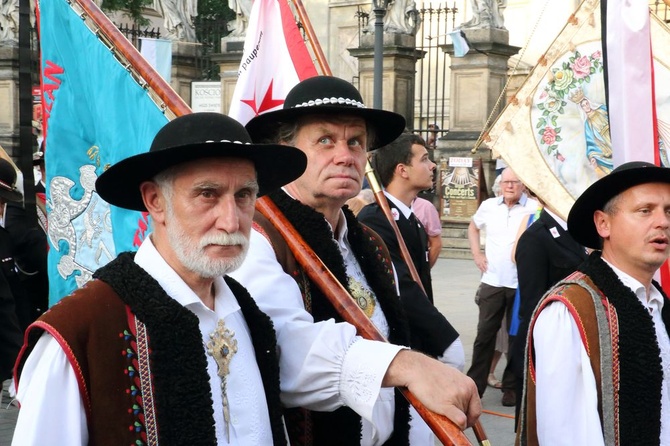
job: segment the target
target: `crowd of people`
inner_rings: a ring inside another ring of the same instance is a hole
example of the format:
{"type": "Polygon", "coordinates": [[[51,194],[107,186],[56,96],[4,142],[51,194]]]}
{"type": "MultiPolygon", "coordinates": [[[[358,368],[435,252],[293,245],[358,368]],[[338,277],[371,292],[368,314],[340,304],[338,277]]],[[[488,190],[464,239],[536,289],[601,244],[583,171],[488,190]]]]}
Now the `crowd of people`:
{"type": "MultiPolygon", "coordinates": [[[[565,221],[549,203],[533,197],[509,166],[499,174],[500,195],[483,201],[468,224],[468,243],[482,279],[475,297],[479,315],[472,360],[466,374],[464,347],[448,316],[435,308],[431,272],[441,250],[441,222],[436,208],[418,195],[433,186],[435,167],[428,152],[435,143],[405,130],[405,119],[397,113],[364,107],[361,95],[350,83],[334,77],[318,76],[300,82],[288,93],[282,108],[259,115],[244,126],[220,113],[196,113],[176,118],[159,130],[147,152],[122,160],[99,175],[95,190],[109,204],[150,214],[152,229],[136,252],[122,253],[95,273],[92,280],[46,312],[46,237],[39,225],[27,225],[14,165],[0,158],[0,300],[3,323],[0,361],[3,381],[15,365],[15,387],[20,407],[13,445],[156,444],[435,445],[433,432],[397,388],[407,388],[428,410],[445,416],[460,429],[475,425],[482,411],[480,398],[488,386],[501,388],[503,405],[516,407],[518,444],[670,444],[670,311],[663,305],[667,298],[653,278],[670,254],[670,170],[640,162],[626,163],[592,184],[577,200],[565,221]],[[499,330],[510,336],[498,350],[507,351],[507,364],[500,384],[492,374],[499,330]],[[356,324],[371,324],[388,342],[362,338],[356,324]],[[357,322],[351,324],[340,308],[355,305],[357,322]],[[334,287],[350,294],[345,303],[334,287]],[[365,180],[367,162],[375,173],[365,180]],[[312,255],[298,253],[296,243],[312,255]]],[[[34,159],[43,165],[42,151],[34,159]]]]}

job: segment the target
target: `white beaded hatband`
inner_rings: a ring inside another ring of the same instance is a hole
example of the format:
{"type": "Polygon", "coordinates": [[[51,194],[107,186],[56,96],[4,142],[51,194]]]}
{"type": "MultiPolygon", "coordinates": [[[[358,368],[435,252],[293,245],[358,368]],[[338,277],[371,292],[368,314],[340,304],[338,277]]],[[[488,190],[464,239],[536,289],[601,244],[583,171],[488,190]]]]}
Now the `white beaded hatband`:
{"type": "Polygon", "coordinates": [[[327,98],[312,100],[298,104],[294,105],[293,108],[306,107],[326,105],[332,104],[333,105],[346,105],[353,106],[359,108],[367,108],[362,102],[358,101],[348,98],[341,98],[330,97],[332,98],[327,98]]]}

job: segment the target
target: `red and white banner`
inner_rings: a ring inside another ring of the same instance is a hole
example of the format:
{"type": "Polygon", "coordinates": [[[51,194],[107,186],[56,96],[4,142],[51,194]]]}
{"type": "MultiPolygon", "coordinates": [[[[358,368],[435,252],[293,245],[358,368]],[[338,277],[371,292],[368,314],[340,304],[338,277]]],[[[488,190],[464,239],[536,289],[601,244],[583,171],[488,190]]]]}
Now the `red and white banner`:
{"type": "Polygon", "coordinates": [[[659,165],[657,121],[654,89],[653,66],[650,29],[650,14],[648,0],[607,0],[606,34],[603,46],[606,53],[608,84],[608,107],[614,167],[629,161],[645,161],[659,165]]]}
{"type": "Polygon", "coordinates": [[[230,106],[229,115],[244,124],[257,115],[281,107],[288,92],[300,81],[318,74],[286,0],[255,0],[250,14],[243,54],[239,70],[238,79],[230,106]]]}

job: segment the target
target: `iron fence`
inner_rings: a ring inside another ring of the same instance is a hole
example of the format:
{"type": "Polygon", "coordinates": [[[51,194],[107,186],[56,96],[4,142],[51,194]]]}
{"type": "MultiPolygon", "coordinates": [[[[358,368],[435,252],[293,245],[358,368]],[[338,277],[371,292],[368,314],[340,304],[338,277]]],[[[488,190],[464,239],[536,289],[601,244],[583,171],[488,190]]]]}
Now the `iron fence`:
{"type": "Polygon", "coordinates": [[[650,9],[662,20],[666,23],[670,23],[670,7],[667,3],[662,0],[652,0],[650,3],[650,9]]]}
{"type": "MultiPolygon", "coordinates": [[[[447,69],[449,64],[449,57],[440,46],[447,44],[448,33],[455,27],[456,15],[458,11],[455,1],[451,7],[447,3],[439,4],[418,5],[417,9],[420,25],[416,35],[416,48],[425,54],[423,58],[419,59],[416,66],[415,91],[414,122],[409,122],[408,127],[412,131],[420,134],[427,140],[441,137],[446,133],[449,98],[447,69]]],[[[359,46],[362,33],[368,26],[371,15],[370,10],[359,6],[355,15],[358,23],[359,37],[359,46]]]]}
{"type": "Polygon", "coordinates": [[[197,17],[195,21],[196,37],[198,42],[202,44],[202,49],[200,54],[195,61],[199,76],[198,80],[220,80],[219,71],[219,65],[211,61],[211,55],[221,53],[221,39],[230,33],[227,27],[228,22],[225,20],[216,20],[197,17]]]}
{"type": "Polygon", "coordinates": [[[160,28],[152,28],[150,29],[147,27],[143,29],[141,26],[135,23],[130,24],[118,24],[114,23],[118,30],[137,48],[141,47],[139,43],[141,38],[149,38],[160,39],[160,28]]]}
{"type": "Polygon", "coordinates": [[[418,8],[421,24],[416,36],[416,46],[418,50],[425,52],[425,56],[417,61],[417,71],[415,96],[416,100],[415,107],[413,130],[423,135],[427,140],[441,137],[447,132],[449,96],[450,97],[448,75],[449,57],[442,47],[448,43],[448,34],[456,27],[456,15],[458,11],[455,0],[450,8],[447,3],[418,8]]]}

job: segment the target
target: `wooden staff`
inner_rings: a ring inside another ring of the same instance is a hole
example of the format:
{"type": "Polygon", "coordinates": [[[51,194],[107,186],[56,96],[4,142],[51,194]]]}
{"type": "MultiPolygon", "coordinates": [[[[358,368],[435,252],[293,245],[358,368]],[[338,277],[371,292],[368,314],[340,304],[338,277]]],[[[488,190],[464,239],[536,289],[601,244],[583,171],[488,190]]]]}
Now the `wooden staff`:
{"type": "MultiPolygon", "coordinates": [[[[385,338],[371,321],[358,306],[348,292],[310,247],[277,207],[268,197],[261,197],[256,202],[256,207],[264,216],[270,220],[286,241],[297,261],[303,268],[307,274],[324,293],[343,319],[355,326],[361,336],[367,339],[386,342],[385,338]]],[[[448,418],[430,411],[406,388],[399,388],[403,395],[417,411],[436,435],[439,441],[446,445],[465,446],[472,445],[461,430],[448,418]]]]}

